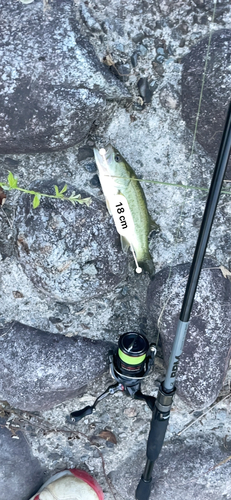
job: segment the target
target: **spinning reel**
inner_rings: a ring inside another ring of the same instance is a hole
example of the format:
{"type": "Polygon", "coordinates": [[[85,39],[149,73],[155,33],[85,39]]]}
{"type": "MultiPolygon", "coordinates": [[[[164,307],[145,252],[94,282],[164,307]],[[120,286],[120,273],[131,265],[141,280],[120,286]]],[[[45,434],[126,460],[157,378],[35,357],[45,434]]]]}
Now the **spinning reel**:
{"type": "Polygon", "coordinates": [[[154,344],[149,344],[149,343],[145,335],[137,332],[130,332],[122,334],[119,339],[117,351],[109,350],[109,368],[111,376],[116,382],[116,384],[110,386],[97,398],[92,406],[87,406],[81,410],[72,412],[68,420],[73,423],[77,422],[86,416],[92,414],[95,410],[98,403],[106,397],[113,394],[118,391],[123,391],[126,395],[136,399],[145,401],[151,410],[153,411],[156,399],[152,396],[146,395],[141,392],[141,382],[149,375],[154,363],[154,359],[156,352],[156,348],[154,344]]]}

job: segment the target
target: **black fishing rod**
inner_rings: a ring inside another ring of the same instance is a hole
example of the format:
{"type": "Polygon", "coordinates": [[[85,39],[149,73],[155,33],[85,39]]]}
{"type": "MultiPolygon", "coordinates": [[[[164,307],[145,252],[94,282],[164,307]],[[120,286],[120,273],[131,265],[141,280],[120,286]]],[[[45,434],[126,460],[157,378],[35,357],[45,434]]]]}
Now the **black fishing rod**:
{"type": "Polygon", "coordinates": [[[200,230],[197,242],[184,297],[182,307],[167,371],[165,379],[159,389],[153,412],[149,436],[147,446],[147,459],[145,469],[140,481],[136,490],[136,500],[148,500],[151,492],[152,474],[154,464],[161,452],[168,423],[175,390],[175,381],[180,357],[182,353],[192,308],[205,253],[223,181],[231,150],[231,103],[230,103],[224,129],[220,147],[208,196],[200,230]]]}

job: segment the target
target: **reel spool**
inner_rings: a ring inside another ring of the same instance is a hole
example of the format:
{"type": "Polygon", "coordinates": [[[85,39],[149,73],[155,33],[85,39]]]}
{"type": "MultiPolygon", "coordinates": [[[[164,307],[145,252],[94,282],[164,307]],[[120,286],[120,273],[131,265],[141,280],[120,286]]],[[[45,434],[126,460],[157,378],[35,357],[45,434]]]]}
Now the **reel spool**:
{"type": "Polygon", "coordinates": [[[128,332],[121,335],[119,339],[117,352],[114,361],[114,368],[116,372],[122,376],[127,376],[137,378],[143,377],[146,370],[146,362],[147,354],[149,349],[149,345],[148,341],[144,335],[140,333],[134,332],[128,332]]]}

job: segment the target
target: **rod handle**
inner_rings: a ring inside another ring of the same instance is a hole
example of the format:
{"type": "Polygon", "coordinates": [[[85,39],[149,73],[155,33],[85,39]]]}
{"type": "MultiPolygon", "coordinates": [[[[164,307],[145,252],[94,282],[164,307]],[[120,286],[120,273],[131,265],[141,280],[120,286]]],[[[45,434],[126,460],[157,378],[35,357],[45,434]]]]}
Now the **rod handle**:
{"type": "Polygon", "coordinates": [[[146,481],[144,481],[143,476],[142,476],[136,490],[135,497],[136,500],[148,500],[150,496],[152,483],[152,480],[146,481]]]}
{"type": "Polygon", "coordinates": [[[167,428],[169,420],[170,411],[162,413],[157,407],[155,407],[153,413],[148,440],[147,447],[147,458],[153,463],[158,457],[162,448],[167,428]]]}

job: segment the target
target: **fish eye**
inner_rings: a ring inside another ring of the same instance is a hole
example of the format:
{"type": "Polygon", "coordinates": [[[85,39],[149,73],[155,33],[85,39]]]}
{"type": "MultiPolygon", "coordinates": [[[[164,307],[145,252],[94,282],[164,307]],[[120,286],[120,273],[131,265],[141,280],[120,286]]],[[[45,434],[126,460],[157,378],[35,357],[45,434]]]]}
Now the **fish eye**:
{"type": "Polygon", "coordinates": [[[117,153],[115,156],[115,160],[116,162],[120,162],[121,159],[119,155],[117,153]]]}

